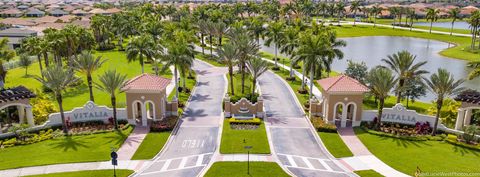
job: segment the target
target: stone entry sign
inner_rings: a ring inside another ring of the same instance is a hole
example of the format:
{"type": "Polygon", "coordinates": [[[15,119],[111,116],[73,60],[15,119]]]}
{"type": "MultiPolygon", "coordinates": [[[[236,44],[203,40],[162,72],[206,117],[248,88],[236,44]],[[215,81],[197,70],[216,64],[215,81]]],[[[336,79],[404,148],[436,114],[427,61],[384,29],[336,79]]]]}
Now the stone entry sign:
{"type": "MultiPolygon", "coordinates": [[[[66,120],[70,120],[70,122],[82,122],[98,120],[108,122],[109,117],[113,117],[113,109],[105,106],[97,106],[94,102],[88,101],[83,107],[75,108],[71,111],[64,112],[65,118],[66,120]]],[[[45,123],[48,125],[57,125],[62,123],[60,113],[54,113],[49,115],[49,120],[45,123]]],[[[126,109],[121,108],[117,108],[117,120],[127,119],[126,109]]]]}
{"type": "MultiPolygon", "coordinates": [[[[435,117],[427,115],[418,114],[417,112],[413,110],[409,110],[402,105],[403,104],[398,103],[394,107],[390,108],[383,108],[382,122],[390,122],[404,124],[414,125],[418,122],[422,123],[427,122],[429,122],[431,126],[433,126],[435,121],[435,117]]],[[[371,110],[364,110],[362,114],[362,121],[373,121],[373,120],[377,115],[377,111],[371,110]]],[[[439,124],[441,123],[439,119],[439,124]]]]}

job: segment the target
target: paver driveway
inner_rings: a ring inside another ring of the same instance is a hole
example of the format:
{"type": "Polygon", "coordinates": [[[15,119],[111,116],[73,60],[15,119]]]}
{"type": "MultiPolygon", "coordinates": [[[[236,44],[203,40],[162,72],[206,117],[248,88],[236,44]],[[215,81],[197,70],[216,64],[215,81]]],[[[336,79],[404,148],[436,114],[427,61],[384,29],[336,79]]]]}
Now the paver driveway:
{"type": "Polygon", "coordinates": [[[224,77],[226,70],[225,68],[214,67],[199,61],[195,61],[193,68],[197,74],[197,86],[193,93],[190,101],[184,113],[183,119],[180,120],[180,126],[178,131],[174,132],[171,142],[157,158],[155,158],[153,163],[145,169],[142,170],[135,176],[148,177],[166,176],[171,177],[191,177],[198,176],[200,173],[210,161],[217,147],[219,127],[222,120],[222,103],[225,92],[226,81],[224,77]]]}
{"type": "Polygon", "coordinates": [[[336,160],[329,156],[324,146],[317,141],[315,136],[310,128],[309,122],[305,117],[301,107],[298,106],[296,98],[291,91],[290,87],[279,77],[270,71],[268,71],[259,78],[259,82],[264,100],[265,109],[267,114],[267,121],[266,125],[273,145],[273,151],[280,161],[281,165],[285,167],[293,174],[300,177],[327,176],[354,176],[353,174],[345,171],[336,160]]]}

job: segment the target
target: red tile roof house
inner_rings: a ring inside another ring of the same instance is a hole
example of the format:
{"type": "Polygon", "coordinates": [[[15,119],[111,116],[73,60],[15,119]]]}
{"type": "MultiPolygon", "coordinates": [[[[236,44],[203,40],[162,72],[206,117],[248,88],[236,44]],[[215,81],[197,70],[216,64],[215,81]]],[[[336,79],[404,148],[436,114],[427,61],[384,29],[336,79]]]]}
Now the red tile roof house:
{"type": "Polygon", "coordinates": [[[322,93],[322,100],[324,101],[319,104],[311,104],[311,111],[315,111],[321,114],[324,119],[330,123],[334,123],[341,127],[350,126],[357,126],[360,124],[362,116],[363,104],[364,93],[369,92],[369,89],[364,85],[358,81],[348,76],[342,74],[342,75],[327,78],[316,81],[321,86],[320,90],[322,93]]]}
{"type": "Polygon", "coordinates": [[[15,9],[8,9],[0,12],[0,15],[3,17],[21,17],[23,14],[23,12],[19,10],[14,8],[15,9]]]}

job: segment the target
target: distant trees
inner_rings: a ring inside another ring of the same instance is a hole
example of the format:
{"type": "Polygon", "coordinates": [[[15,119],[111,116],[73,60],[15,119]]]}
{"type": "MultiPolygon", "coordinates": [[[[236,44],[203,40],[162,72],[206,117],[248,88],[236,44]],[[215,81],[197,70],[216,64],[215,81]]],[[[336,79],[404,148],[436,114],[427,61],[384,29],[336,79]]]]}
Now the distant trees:
{"type": "Polygon", "coordinates": [[[25,76],[29,75],[28,74],[28,68],[32,63],[29,56],[26,54],[21,54],[19,60],[19,65],[24,68],[25,68],[25,76]]]}
{"type": "Polygon", "coordinates": [[[440,11],[439,9],[429,8],[427,8],[426,15],[427,22],[428,21],[430,21],[430,27],[429,31],[431,34],[432,30],[433,22],[438,20],[440,11]]]}
{"type": "Polygon", "coordinates": [[[345,72],[346,75],[355,79],[359,81],[360,83],[365,84],[366,84],[366,79],[368,75],[368,68],[365,62],[355,62],[351,60],[347,60],[348,64],[346,69],[345,72]]]}

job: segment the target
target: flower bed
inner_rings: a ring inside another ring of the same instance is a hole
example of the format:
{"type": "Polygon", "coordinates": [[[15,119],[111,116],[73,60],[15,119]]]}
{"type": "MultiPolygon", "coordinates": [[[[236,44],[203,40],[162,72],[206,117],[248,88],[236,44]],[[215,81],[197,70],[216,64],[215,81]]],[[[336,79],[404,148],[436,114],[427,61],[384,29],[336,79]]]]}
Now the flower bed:
{"type": "Polygon", "coordinates": [[[317,131],[320,132],[327,132],[336,133],[337,131],[337,129],[335,125],[331,124],[328,123],[323,120],[323,118],[317,117],[313,117],[309,120],[311,120],[312,124],[317,131]]]}
{"type": "Polygon", "coordinates": [[[428,140],[437,141],[442,141],[448,136],[445,134],[441,134],[437,136],[425,135],[410,135],[406,136],[399,134],[394,134],[378,131],[373,130],[369,129],[366,127],[360,127],[363,129],[367,132],[371,134],[379,136],[396,138],[414,141],[430,141],[428,140]]]}
{"type": "MultiPolygon", "coordinates": [[[[411,136],[426,135],[431,134],[432,130],[431,126],[428,122],[422,123],[418,122],[414,125],[408,125],[395,123],[385,122],[381,122],[379,129],[382,132],[400,136],[411,136]]],[[[360,125],[369,129],[374,129],[374,128],[376,124],[377,120],[375,117],[374,121],[370,122],[362,122],[360,125]]]]}
{"type": "Polygon", "coordinates": [[[174,128],[178,120],[178,117],[176,116],[172,116],[170,117],[165,118],[162,120],[153,122],[150,127],[150,131],[153,132],[159,132],[172,131],[174,128]]]}
{"type": "Polygon", "coordinates": [[[231,118],[229,118],[228,121],[230,125],[231,128],[237,130],[253,130],[258,128],[262,122],[263,121],[259,118],[255,118],[246,120],[241,119],[237,119],[233,117],[231,118]]]}

